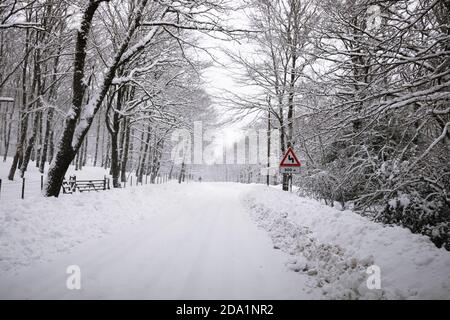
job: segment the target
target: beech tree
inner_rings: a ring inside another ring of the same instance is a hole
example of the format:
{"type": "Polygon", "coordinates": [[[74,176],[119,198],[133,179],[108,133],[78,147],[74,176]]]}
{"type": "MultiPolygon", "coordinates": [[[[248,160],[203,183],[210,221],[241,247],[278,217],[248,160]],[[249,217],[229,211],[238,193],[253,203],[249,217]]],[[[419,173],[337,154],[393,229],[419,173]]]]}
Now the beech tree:
{"type": "Polygon", "coordinates": [[[62,133],[56,148],[54,158],[48,172],[45,192],[45,196],[58,196],[65,172],[79,150],[96,114],[100,108],[112,85],[119,69],[132,60],[146,48],[155,44],[163,34],[167,33],[181,41],[175,31],[181,29],[223,32],[229,32],[221,26],[214,14],[224,8],[226,1],[171,1],[151,2],[146,0],[124,4],[103,0],[90,0],[84,7],[79,29],[77,33],[73,68],[72,95],[72,104],[66,116],[62,133]],[[122,10],[127,8],[128,16],[124,35],[107,60],[105,70],[99,77],[98,83],[87,104],[82,102],[86,91],[85,76],[87,50],[94,20],[97,11],[101,5],[108,6],[122,6],[122,10]]]}

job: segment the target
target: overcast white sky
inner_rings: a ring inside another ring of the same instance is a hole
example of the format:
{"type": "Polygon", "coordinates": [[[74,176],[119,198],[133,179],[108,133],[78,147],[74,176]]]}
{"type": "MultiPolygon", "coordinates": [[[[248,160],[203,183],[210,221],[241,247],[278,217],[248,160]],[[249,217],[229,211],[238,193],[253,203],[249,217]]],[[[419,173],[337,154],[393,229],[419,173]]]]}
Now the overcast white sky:
{"type": "MultiPolygon", "coordinates": [[[[227,91],[239,94],[251,93],[253,89],[244,87],[236,81],[236,70],[231,60],[224,52],[225,49],[234,53],[245,53],[252,49],[247,40],[243,39],[238,41],[230,40],[222,40],[209,37],[206,35],[202,37],[201,46],[207,49],[209,54],[213,56],[216,61],[203,52],[200,56],[208,61],[212,62],[212,66],[208,68],[202,73],[206,91],[213,96],[221,96],[227,91]]],[[[229,16],[224,18],[223,23],[233,28],[240,29],[246,29],[250,30],[248,19],[246,15],[249,9],[244,10],[236,10],[229,16]]],[[[219,102],[216,98],[214,101],[220,112],[222,109],[219,102]]]]}

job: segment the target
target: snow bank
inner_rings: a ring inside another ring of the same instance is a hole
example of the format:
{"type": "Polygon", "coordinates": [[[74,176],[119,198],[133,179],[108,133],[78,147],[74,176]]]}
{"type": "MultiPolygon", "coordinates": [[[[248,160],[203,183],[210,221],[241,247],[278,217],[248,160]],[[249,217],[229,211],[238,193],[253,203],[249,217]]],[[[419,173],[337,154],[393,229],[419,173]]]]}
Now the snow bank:
{"type": "MultiPolygon", "coordinates": [[[[20,177],[20,169],[16,170],[14,181],[10,181],[7,179],[13,158],[8,157],[5,163],[0,161],[0,179],[2,180],[2,184],[0,196],[0,213],[2,210],[6,202],[22,202],[21,196],[22,186],[22,180],[20,177]]],[[[25,176],[26,180],[25,187],[25,200],[32,198],[37,200],[41,198],[41,174],[36,166],[34,161],[30,161],[25,176]]],[[[74,166],[70,166],[65,176],[68,178],[72,175],[76,176],[78,180],[102,180],[105,176],[110,178],[109,171],[101,167],[96,167],[86,166],[81,170],[76,171],[74,166]]],[[[43,176],[46,178],[48,168],[47,164],[43,176]]],[[[61,195],[60,198],[65,197],[65,195],[61,195]]]]}
{"type": "Polygon", "coordinates": [[[287,265],[294,271],[303,272],[316,277],[318,286],[322,288],[325,298],[402,299],[450,299],[450,253],[444,249],[439,249],[425,236],[413,234],[407,229],[396,226],[387,226],[373,222],[351,211],[341,211],[321,204],[316,201],[299,197],[295,195],[263,186],[256,186],[242,198],[259,226],[268,231],[274,243],[274,247],[290,253],[292,258],[287,265]],[[369,290],[366,285],[367,277],[366,270],[369,265],[378,265],[381,269],[381,290],[369,290]]]}
{"type": "Polygon", "coordinates": [[[31,197],[25,200],[0,202],[0,271],[14,270],[21,266],[29,265],[36,261],[51,260],[62,252],[66,252],[77,244],[93,238],[99,238],[119,228],[156,214],[168,199],[159,195],[167,189],[167,185],[148,185],[118,190],[103,191],[69,195],[58,198],[31,197]]]}

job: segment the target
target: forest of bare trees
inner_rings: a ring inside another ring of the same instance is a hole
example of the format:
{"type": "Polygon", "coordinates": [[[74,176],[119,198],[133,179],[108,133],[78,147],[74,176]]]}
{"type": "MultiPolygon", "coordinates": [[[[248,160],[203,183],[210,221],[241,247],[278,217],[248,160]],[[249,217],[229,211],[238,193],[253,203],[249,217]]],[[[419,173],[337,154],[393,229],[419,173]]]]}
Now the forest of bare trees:
{"type": "Polygon", "coordinates": [[[114,188],[118,187],[128,171],[135,171],[139,181],[145,173],[154,179],[158,172],[165,142],[174,128],[190,128],[192,121],[188,115],[195,115],[196,119],[213,116],[206,93],[201,86],[200,74],[205,64],[196,59],[195,51],[197,39],[195,32],[218,32],[232,36],[232,32],[219,25],[216,15],[226,8],[222,1],[113,1],[100,0],[63,2],[51,0],[45,1],[24,1],[6,0],[0,4],[0,67],[1,125],[3,160],[9,155],[14,156],[8,179],[13,180],[18,173],[23,178],[31,158],[42,173],[46,165],[50,163],[45,191],[46,196],[58,196],[65,173],[72,162],[79,170],[86,164],[88,156],[92,165],[110,168],[114,188]]]}
{"type": "Polygon", "coordinates": [[[226,52],[238,66],[236,73],[243,85],[256,87],[254,96],[245,98],[230,94],[225,102],[240,114],[256,114],[279,132],[282,151],[293,144],[305,160],[303,172],[293,178],[301,193],[323,200],[331,206],[338,202],[343,208],[350,207],[379,221],[407,226],[413,232],[429,235],[438,246],[450,247],[450,55],[450,1],[439,0],[399,1],[374,1],[354,0],[344,1],[256,0],[247,2],[253,9],[250,18],[253,27],[264,31],[251,37],[249,41],[252,45],[251,53],[226,52]]]}
{"type": "MultiPolygon", "coordinates": [[[[293,177],[302,194],[319,199],[330,205],[340,204],[387,224],[403,225],[415,233],[427,234],[440,247],[450,248],[450,0],[242,0],[251,31],[240,30],[239,26],[225,26],[222,18],[233,11],[232,1],[218,0],[77,0],[67,1],[45,0],[1,0],[0,5],[0,130],[2,158],[13,157],[9,179],[25,175],[31,159],[42,173],[49,165],[44,193],[48,196],[58,196],[64,176],[70,163],[80,169],[87,164],[109,168],[114,188],[126,180],[127,172],[134,172],[140,180],[144,175],[157,176],[164,150],[170,145],[170,134],[177,128],[191,128],[194,121],[216,117],[211,98],[202,86],[201,73],[208,65],[197,54],[204,50],[199,42],[199,35],[232,40],[239,34],[251,50],[224,50],[241,84],[255,89],[251,93],[227,92],[220,101],[239,116],[254,117],[259,126],[278,131],[281,154],[292,146],[301,154],[304,164],[302,174],[293,177]]],[[[287,191],[289,175],[282,177],[283,189],[287,191]]]]}

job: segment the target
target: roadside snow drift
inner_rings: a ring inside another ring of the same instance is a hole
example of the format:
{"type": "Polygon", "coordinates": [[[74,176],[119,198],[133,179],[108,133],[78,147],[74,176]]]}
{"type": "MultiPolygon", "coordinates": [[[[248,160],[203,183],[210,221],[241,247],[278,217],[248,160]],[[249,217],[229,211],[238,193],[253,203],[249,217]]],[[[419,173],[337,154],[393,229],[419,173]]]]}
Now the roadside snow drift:
{"type": "Polygon", "coordinates": [[[22,200],[14,198],[0,203],[0,298],[45,299],[49,298],[78,299],[367,299],[450,299],[450,252],[435,247],[425,236],[412,234],[407,229],[380,225],[350,211],[339,211],[311,200],[265,186],[230,183],[193,183],[181,184],[170,182],[165,184],[141,186],[124,189],[68,195],[57,198],[45,198],[35,193],[22,200]],[[82,273],[82,290],[68,290],[66,268],[71,265],[79,265],[82,273]],[[381,273],[381,289],[370,290],[366,283],[369,275],[365,271],[372,265],[380,266],[381,273]]]}
{"type": "Polygon", "coordinates": [[[317,285],[322,288],[324,298],[405,299],[450,299],[450,253],[444,249],[439,249],[425,236],[413,234],[407,229],[396,226],[388,226],[373,222],[351,211],[342,211],[323,205],[316,201],[299,197],[295,195],[263,186],[254,186],[251,192],[244,196],[243,200],[257,224],[271,234],[275,247],[291,254],[288,265],[292,270],[316,277],[317,285]],[[366,284],[368,277],[367,268],[372,265],[380,266],[381,272],[381,289],[369,290],[366,284]]]}
{"type": "Polygon", "coordinates": [[[112,190],[69,195],[58,198],[45,198],[39,195],[27,199],[0,203],[0,271],[6,271],[20,266],[29,265],[34,261],[52,258],[87,240],[98,238],[117,230],[126,225],[143,219],[144,215],[149,216],[159,211],[161,202],[155,202],[154,198],[158,196],[153,188],[142,189],[137,187],[124,190],[112,190]]]}

